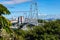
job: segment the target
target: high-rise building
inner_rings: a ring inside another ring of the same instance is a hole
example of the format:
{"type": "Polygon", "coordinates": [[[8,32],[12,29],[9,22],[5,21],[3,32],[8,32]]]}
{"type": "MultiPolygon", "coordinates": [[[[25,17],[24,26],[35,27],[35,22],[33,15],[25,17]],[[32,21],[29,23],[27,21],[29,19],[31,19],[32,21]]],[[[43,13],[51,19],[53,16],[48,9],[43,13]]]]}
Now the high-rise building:
{"type": "Polygon", "coordinates": [[[18,23],[21,23],[19,24],[24,23],[24,18],[25,17],[21,16],[19,17],[18,18],[18,23]]]}

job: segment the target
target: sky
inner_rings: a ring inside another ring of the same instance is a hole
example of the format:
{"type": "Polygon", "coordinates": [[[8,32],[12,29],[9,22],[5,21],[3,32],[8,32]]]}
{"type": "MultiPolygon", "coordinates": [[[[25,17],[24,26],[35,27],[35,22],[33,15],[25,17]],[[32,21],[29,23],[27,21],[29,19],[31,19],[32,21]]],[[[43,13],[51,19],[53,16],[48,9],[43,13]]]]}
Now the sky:
{"type": "MultiPolygon", "coordinates": [[[[37,2],[38,6],[37,4],[38,12],[38,18],[46,19],[51,18],[59,18],[60,20],[60,0],[0,0],[0,4],[2,4],[8,8],[8,10],[12,13],[9,15],[4,15],[5,17],[9,19],[13,17],[17,17],[22,16],[22,15],[26,17],[26,14],[23,13],[25,12],[18,12],[20,11],[30,11],[31,1],[33,2],[37,2]]],[[[28,12],[27,13],[30,14],[28,12]]],[[[34,8],[34,7],[33,6],[33,8],[34,8]]]]}

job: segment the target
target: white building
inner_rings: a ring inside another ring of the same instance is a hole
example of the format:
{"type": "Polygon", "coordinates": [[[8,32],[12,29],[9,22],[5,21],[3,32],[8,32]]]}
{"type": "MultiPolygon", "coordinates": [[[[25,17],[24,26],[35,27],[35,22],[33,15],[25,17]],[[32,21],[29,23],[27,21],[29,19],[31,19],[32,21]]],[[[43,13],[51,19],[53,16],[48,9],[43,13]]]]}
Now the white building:
{"type": "Polygon", "coordinates": [[[24,23],[24,21],[25,21],[23,16],[19,16],[21,17],[18,17],[18,20],[19,24],[24,23]]]}

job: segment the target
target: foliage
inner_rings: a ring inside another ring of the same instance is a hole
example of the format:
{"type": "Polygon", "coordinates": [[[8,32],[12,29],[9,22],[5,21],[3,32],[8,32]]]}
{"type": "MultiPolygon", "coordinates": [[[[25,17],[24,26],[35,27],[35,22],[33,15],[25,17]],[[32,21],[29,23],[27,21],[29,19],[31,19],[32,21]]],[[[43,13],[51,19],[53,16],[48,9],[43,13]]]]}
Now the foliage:
{"type": "Polygon", "coordinates": [[[10,12],[6,7],[1,4],[0,5],[0,15],[4,14],[2,15],[6,14],[10,14],[10,12]]]}
{"type": "Polygon", "coordinates": [[[3,27],[7,26],[11,26],[11,25],[10,21],[5,18],[6,17],[0,16],[0,26],[4,26],[3,27]]]}
{"type": "Polygon", "coordinates": [[[54,20],[56,21],[52,21],[46,22],[44,26],[34,26],[33,25],[32,30],[28,30],[28,31],[20,29],[16,29],[12,32],[14,32],[14,36],[11,37],[14,38],[16,40],[16,39],[19,40],[60,40],[60,22],[59,24],[58,20],[54,20]]]}
{"type": "Polygon", "coordinates": [[[60,23],[56,21],[59,21],[58,20],[54,21],[46,22],[44,26],[43,27],[39,26],[35,26],[31,28],[33,28],[33,30],[26,31],[22,30],[20,30],[17,32],[15,33],[19,33],[17,34],[21,36],[26,40],[60,40],[60,23]]]}
{"type": "Polygon", "coordinates": [[[0,40],[3,40],[3,37],[0,36],[0,40]]]}
{"type": "Polygon", "coordinates": [[[5,17],[1,16],[4,15],[7,14],[5,15],[10,14],[9,10],[4,6],[1,4],[0,5],[0,29],[5,26],[9,26],[10,24],[10,23],[5,17]]]}
{"type": "MultiPolygon", "coordinates": [[[[11,25],[10,21],[3,16],[4,15],[10,14],[10,12],[6,7],[1,4],[0,5],[0,35],[4,35],[4,33],[2,34],[3,29],[5,29],[7,33],[12,33],[12,32],[9,27],[10,25],[11,27],[11,25]]],[[[5,38],[4,39],[3,36],[0,36],[1,37],[3,37],[0,39],[0,40],[4,40],[5,38]]]]}
{"type": "Polygon", "coordinates": [[[38,19],[38,22],[41,23],[46,23],[46,20],[38,19]]]}

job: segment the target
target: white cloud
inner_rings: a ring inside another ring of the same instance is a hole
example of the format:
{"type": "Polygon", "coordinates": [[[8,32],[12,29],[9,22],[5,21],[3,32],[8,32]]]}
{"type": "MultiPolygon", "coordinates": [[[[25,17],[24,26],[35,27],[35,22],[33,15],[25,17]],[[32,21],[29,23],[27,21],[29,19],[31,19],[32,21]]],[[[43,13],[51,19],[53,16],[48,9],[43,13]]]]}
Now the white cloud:
{"type": "Polygon", "coordinates": [[[47,16],[47,14],[37,14],[40,16],[47,16]]]}
{"type": "Polygon", "coordinates": [[[9,0],[11,1],[6,1],[0,2],[2,4],[16,4],[25,2],[30,1],[32,0],[9,0]]]}

